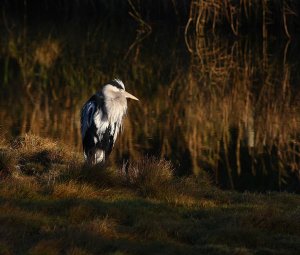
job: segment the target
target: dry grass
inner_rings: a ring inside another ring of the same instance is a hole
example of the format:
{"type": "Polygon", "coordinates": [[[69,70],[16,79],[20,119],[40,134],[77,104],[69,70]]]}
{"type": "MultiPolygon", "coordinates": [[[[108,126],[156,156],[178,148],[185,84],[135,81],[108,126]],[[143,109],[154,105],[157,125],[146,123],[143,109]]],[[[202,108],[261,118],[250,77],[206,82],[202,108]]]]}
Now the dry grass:
{"type": "Polygon", "coordinates": [[[83,228],[87,231],[91,232],[91,233],[106,237],[107,238],[115,238],[119,235],[118,234],[116,230],[117,225],[118,225],[114,219],[111,219],[107,216],[103,218],[96,218],[84,225],[83,228]]]}
{"type": "Polygon", "coordinates": [[[41,42],[36,49],[34,59],[41,65],[46,67],[47,68],[51,67],[55,61],[58,57],[61,51],[60,46],[58,42],[54,40],[46,40],[48,41],[41,42]]]}
{"type": "Polygon", "coordinates": [[[122,174],[126,179],[126,183],[128,184],[145,196],[149,196],[158,195],[159,193],[168,192],[167,190],[173,177],[173,171],[174,173],[173,167],[170,162],[163,160],[158,160],[153,157],[144,157],[138,161],[129,163],[128,168],[124,165],[122,170],[122,174]]]}
{"type": "MultiPolygon", "coordinates": [[[[11,35],[4,41],[3,56],[16,61],[21,73],[20,81],[22,96],[19,102],[11,101],[6,110],[0,110],[0,118],[8,121],[7,130],[14,130],[15,124],[12,116],[21,116],[18,131],[24,135],[29,130],[35,134],[42,134],[62,140],[75,150],[82,152],[78,118],[83,102],[98,89],[100,84],[111,79],[113,74],[102,70],[117,70],[128,86],[131,92],[142,98],[141,103],[129,105],[129,115],[125,122],[124,132],[119,136],[111,158],[112,162],[116,162],[125,156],[137,161],[144,152],[172,160],[181,174],[209,172],[214,178],[214,182],[226,188],[278,190],[293,189],[299,178],[299,144],[300,94],[295,88],[297,77],[298,64],[289,60],[289,55],[298,55],[292,49],[292,42],[280,46],[284,49],[273,48],[270,42],[266,40],[261,43],[248,40],[231,40],[217,35],[213,38],[190,35],[191,62],[184,71],[177,65],[171,65],[168,61],[177,63],[176,47],[165,46],[161,52],[166,52],[163,58],[154,50],[141,52],[141,47],[137,47],[135,56],[128,55],[127,65],[108,66],[112,57],[108,53],[114,39],[102,34],[102,30],[98,28],[86,32],[77,42],[85,40],[90,34],[95,34],[87,44],[74,45],[73,37],[63,37],[59,40],[70,46],[63,49],[61,61],[53,68],[47,69],[45,76],[35,73],[34,49],[39,45],[42,49],[44,40],[40,40],[11,35]],[[254,184],[264,183],[266,178],[271,183],[268,188],[254,184]],[[89,57],[101,51],[101,59],[89,57]],[[100,45],[97,43],[102,36],[108,39],[100,45]],[[24,50],[23,45],[29,45],[24,50]],[[22,112],[16,112],[17,107],[22,112]]],[[[39,155],[40,161],[62,163],[63,152],[58,151],[59,145],[54,151],[50,148],[39,155]]],[[[224,18],[228,9],[224,8],[222,1],[193,1],[197,4],[203,5],[207,2],[211,12],[219,10],[224,18]]],[[[31,162],[25,166],[27,173],[43,171],[44,163],[31,162]]],[[[56,179],[53,171],[53,176],[48,176],[50,180],[56,179]]],[[[83,172],[94,174],[92,169],[83,172]]],[[[122,52],[116,48],[116,52],[122,56],[122,52]]],[[[226,1],[230,5],[235,5],[230,1],[226,1]]],[[[11,97],[15,94],[12,90],[11,97]]]]}
{"type": "Polygon", "coordinates": [[[64,161],[72,161],[76,155],[68,150],[66,146],[54,141],[47,138],[43,138],[35,135],[29,134],[25,134],[25,135],[17,138],[11,141],[11,148],[18,151],[23,159],[28,159],[32,157],[36,158],[36,161],[43,161],[43,163],[49,162],[54,163],[60,163],[64,161]]]}
{"type": "Polygon", "coordinates": [[[86,182],[99,187],[102,187],[118,185],[122,182],[118,173],[114,168],[100,165],[92,166],[83,163],[81,164],[75,165],[68,168],[68,169],[63,176],[63,178],[67,178],[68,179],[70,178],[76,181],[82,182],[86,182]]]}
{"type": "MultiPolygon", "coordinates": [[[[29,174],[21,170],[5,179],[0,180],[0,250],[2,254],[151,254],[252,254],[265,252],[281,254],[297,254],[300,241],[299,195],[274,193],[265,194],[226,192],[213,187],[207,177],[191,177],[179,178],[173,176],[173,168],[168,161],[145,157],[140,161],[129,162],[127,169],[116,170],[112,177],[111,169],[100,168],[88,169],[80,162],[77,166],[68,155],[57,170],[58,176],[53,182],[46,182],[40,177],[45,174],[29,174]]],[[[56,145],[47,139],[45,141],[41,138],[26,136],[26,145],[16,146],[14,150],[15,155],[24,154],[24,150],[37,153],[38,148],[31,148],[30,144],[37,144],[40,150],[57,150],[56,145]]],[[[55,171],[57,164],[55,160],[49,162],[49,170],[45,169],[40,171],[55,171]]]]}
{"type": "Polygon", "coordinates": [[[24,173],[28,175],[34,175],[39,176],[43,179],[48,182],[54,181],[56,177],[60,174],[60,171],[66,171],[65,165],[67,164],[71,167],[74,165],[79,165],[81,162],[80,156],[77,154],[72,152],[64,145],[50,140],[46,138],[42,138],[34,135],[25,134],[25,135],[17,138],[11,141],[10,146],[10,152],[17,152],[16,156],[17,158],[17,165],[20,170],[24,173]],[[54,166],[52,170],[52,166],[54,166]]]}
{"type": "Polygon", "coordinates": [[[68,198],[87,198],[92,199],[98,197],[101,193],[100,191],[90,184],[86,183],[82,184],[83,183],[77,183],[76,181],[72,180],[71,181],[62,183],[59,183],[53,186],[52,194],[53,196],[59,198],[57,199],[68,198]]]}

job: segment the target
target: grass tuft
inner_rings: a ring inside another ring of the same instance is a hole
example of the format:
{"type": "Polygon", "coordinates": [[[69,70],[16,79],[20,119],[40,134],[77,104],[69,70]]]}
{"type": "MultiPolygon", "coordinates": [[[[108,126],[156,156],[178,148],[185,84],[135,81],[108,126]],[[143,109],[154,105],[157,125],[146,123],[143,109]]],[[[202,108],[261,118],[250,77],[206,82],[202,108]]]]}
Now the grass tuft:
{"type": "Polygon", "coordinates": [[[86,225],[85,223],[84,229],[91,233],[93,233],[101,236],[107,238],[112,238],[117,237],[117,233],[116,229],[117,225],[116,221],[108,216],[103,217],[105,218],[96,218],[88,223],[86,225]]]}
{"type": "Polygon", "coordinates": [[[78,160],[77,155],[68,149],[65,145],[49,139],[29,134],[24,134],[26,135],[18,137],[11,141],[10,145],[12,149],[17,150],[20,155],[20,158],[24,161],[37,162],[41,163],[45,165],[49,165],[51,163],[63,163],[70,162],[78,160]]]}
{"type": "Polygon", "coordinates": [[[52,186],[52,190],[51,194],[56,198],[88,198],[90,199],[98,197],[100,191],[90,184],[86,183],[82,183],[72,180],[68,182],[63,181],[52,186]]]}
{"type": "Polygon", "coordinates": [[[145,197],[150,196],[156,196],[162,193],[167,191],[167,188],[172,186],[170,184],[173,178],[174,169],[170,162],[162,159],[159,160],[153,157],[145,157],[138,161],[130,162],[127,169],[123,168],[123,175],[126,176],[126,180],[127,184],[128,184],[136,189],[145,197]]]}
{"type": "Polygon", "coordinates": [[[51,140],[46,138],[43,138],[33,135],[26,134],[26,135],[18,137],[11,141],[9,147],[9,151],[13,151],[12,155],[16,155],[13,157],[9,157],[10,161],[3,161],[8,163],[11,162],[10,165],[14,164],[18,166],[22,173],[28,176],[34,176],[39,177],[40,180],[48,183],[52,183],[69,168],[74,168],[74,166],[78,166],[82,162],[80,158],[77,154],[72,152],[64,145],[51,140]]]}

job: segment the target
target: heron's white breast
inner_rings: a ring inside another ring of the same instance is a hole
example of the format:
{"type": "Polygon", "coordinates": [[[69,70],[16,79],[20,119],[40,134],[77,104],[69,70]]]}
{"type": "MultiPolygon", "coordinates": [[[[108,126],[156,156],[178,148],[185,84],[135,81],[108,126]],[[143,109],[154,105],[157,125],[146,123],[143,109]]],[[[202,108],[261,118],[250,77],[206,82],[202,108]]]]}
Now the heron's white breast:
{"type": "Polygon", "coordinates": [[[97,133],[100,139],[102,139],[102,136],[106,129],[108,128],[109,124],[108,120],[105,118],[103,113],[102,110],[99,109],[95,112],[94,117],[94,122],[97,129],[97,133]]]}

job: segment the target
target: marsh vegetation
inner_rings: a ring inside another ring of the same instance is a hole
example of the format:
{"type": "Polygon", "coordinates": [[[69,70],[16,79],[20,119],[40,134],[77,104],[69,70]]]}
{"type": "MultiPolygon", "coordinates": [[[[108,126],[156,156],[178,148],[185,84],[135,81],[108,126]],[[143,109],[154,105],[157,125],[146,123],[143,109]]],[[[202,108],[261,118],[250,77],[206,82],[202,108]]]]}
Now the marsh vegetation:
{"type": "Polygon", "coordinates": [[[118,165],[129,159],[136,160],[145,155],[150,155],[171,160],[177,175],[184,175],[208,173],[215,184],[221,187],[242,190],[280,190],[299,191],[299,128],[300,108],[298,47],[296,35],[298,27],[297,13],[300,5],[295,1],[243,1],[239,4],[234,1],[162,1],[157,9],[150,0],[142,4],[137,1],[125,1],[120,5],[115,0],[107,4],[102,1],[83,4],[79,1],[73,5],[53,3],[46,6],[40,3],[20,4],[17,0],[2,4],[4,14],[1,29],[1,91],[0,128],[3,135],[11,138],[28,133],[60,140],[72,147],[77,152],[81,151],[79,127],[79,111],[84,101],[98,89],[100,85],[115,76],[122,77],[128,90],[142,99],[138,106],[130,106],[123,134],[119,138],[111,159],[118,165]],[[47,22],[54,13],[58,14],[58,19],[51,23],[47,22]],[[33,11],[38,8],[47,13],[45,17],[33,11]],[[15,9],[25,15],[15,15],[15,9]],[[119,6],[114,16],[114,6],[119,6]],[[86,13],[92,13],[89,20],[86,13]]]}
{"type": "Polygon", "coordinates": [[[300,196],[300,155],[300,134],[299,45],[297,35],[299,31],[300,3],[291,0],[269,1],[167,0],[161,1],[139,0],[60,1],[25,1],[12,0],[0,2],[0,194],[0,254],[67,254],[71,255],[104,254],[298,254],[300,249],[300,196]],[[120,77],[124,82],[127,90],[141,99],[139,104],[130,104],[123,132],[119,137],[106,167],[87,167],[83,161],[79,125],[80,108],[92,94],[113,77],[120,77]]]}
{"type": "Polygon", "coordinates": [[[75,153],[66,145],[49,139],[26,135],[10,141],[2,140],[0,148],[0,198],[0,254],[68,254],[72,255],[95,254],[277,254],[298,254],[300,243],[300,197],[293,194],[272,192],[264,194],[220,190],[213,185],[207,177],[176,177],[171,162],[147,157],[129,163],[126,167],[115,168],[111,166],[102,169],[98,167],[89,168],[83,164],[81,154],[75,153]]]}

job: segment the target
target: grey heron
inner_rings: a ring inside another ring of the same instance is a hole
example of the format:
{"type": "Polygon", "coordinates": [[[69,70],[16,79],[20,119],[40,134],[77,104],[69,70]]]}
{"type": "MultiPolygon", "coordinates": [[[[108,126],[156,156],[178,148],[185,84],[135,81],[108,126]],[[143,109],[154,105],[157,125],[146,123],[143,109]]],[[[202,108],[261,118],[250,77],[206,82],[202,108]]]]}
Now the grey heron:
{"type": "Polygon", "coordinates": [[[124,83],[119,79],[114,79],[103,86],[102,90],[94,94],[83,106],[81,112],[81,131],[83,148],[85,160],[90,164],[104,163],[111,152],[121,127],[123,118],[127,110],[127,98],[138,100],[136,97],[125,91],[124,83]]]}

